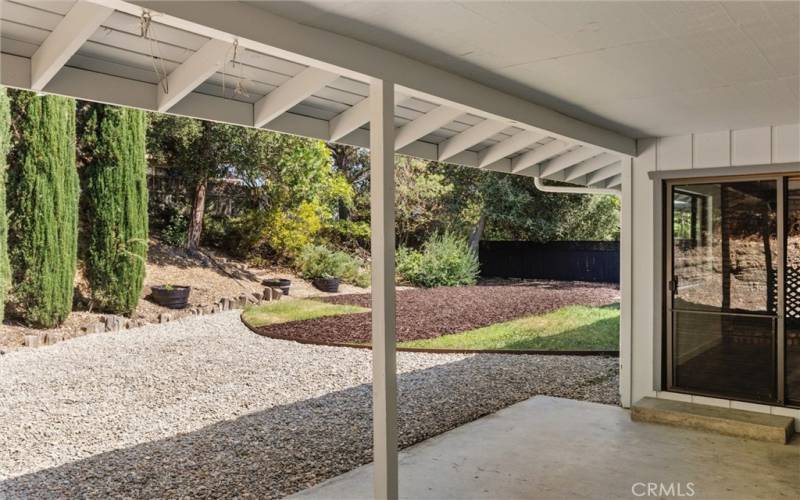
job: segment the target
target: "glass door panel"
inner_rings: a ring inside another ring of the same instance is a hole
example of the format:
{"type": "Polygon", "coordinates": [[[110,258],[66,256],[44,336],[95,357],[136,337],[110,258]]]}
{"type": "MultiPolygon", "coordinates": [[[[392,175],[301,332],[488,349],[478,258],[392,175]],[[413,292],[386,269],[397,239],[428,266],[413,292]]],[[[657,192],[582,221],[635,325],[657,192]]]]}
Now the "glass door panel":
{"type": "Polygon", "coordinates": [[[671,318],[671,387],[689,391],[759,401],[774,401],[777,397],[776,361],[778,244],[777,239],[777,182],[773,180],[674,185],[671,192],[671,268],[668,305],[671,318]]]}

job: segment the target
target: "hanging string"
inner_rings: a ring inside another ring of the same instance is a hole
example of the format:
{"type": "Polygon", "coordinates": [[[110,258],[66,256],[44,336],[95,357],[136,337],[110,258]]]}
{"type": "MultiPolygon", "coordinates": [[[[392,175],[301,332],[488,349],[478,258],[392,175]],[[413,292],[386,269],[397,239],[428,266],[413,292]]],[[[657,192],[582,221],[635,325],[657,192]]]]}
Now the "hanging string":
{"type": "MultiPolygon", "coordinates": [[[[246,88],[245,83],[246,79],[244,75],[244,65],[238,60],[240,47],[238,39],[235,39],[232,49],[233,53],[230,59],[231,63],[231,73],[235,72],[238,64],[239,72],[236,84],[233,90],[233,94],[237,96],[248,97],[250,96],[246,88]]],[[[222,93],[224,97],[226,94],[228,73],[223,65],[222,74],[222,93]]]]}
{"type": "Polygon", "coordinates": [[[234,94],[244,97],[250,97],[250,96],[245,86],[244,65],[238,61],[238,51],[239,47],[238,40],[237,38],[234,45],[233,67],[234,71],[238,62],[239,68],[239,79],[236,86],[234,90],[234,94]]]}
{"type": "Polygon", "coordinates": [[[160,48],[159,44],[153,33],[152,14],[147,10],[143,10],[138,22],[139,25],[140,37],[147,40],[153,68],[159,80],[159,84],[165,94],[169,94],[169,89],[166,69],[163,57],[161,57],[160,48]]]}

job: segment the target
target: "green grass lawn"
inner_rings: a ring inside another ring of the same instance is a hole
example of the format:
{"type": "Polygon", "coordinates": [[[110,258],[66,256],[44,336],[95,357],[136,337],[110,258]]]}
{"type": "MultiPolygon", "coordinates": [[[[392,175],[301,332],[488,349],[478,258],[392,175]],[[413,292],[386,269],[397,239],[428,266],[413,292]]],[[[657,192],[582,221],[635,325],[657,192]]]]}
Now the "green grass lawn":
{"type": "Polygon", "coordinates": [[[288,322],[307,320],[322,317],[356,313],[368,312],[369,309],[355,306],[332,304],[318,301],[301,299],[285,300],[247,308],[244,312],[243,316],[246,322],[255,327],[288,322]]]}
{"type": "Polygon", "coordinates": [[[407,347],[437,349],[490,349],[523,350],[619,350],[619,304],[612,304],[607,306],[595,307],[578,305],[566,307],[547,314],[533,316],[496,324],[462,333],[446,335],[431,339],[403,342],[398,347],[407,347]]]}

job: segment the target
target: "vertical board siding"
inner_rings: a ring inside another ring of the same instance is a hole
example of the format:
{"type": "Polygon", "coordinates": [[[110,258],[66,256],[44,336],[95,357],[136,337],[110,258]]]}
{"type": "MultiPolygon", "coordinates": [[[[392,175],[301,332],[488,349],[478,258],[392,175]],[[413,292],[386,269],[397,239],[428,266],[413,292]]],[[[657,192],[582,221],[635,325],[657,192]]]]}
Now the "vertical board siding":
{"type": "Polygon", "coordinates": [[[728,130],[724,131],[702,134],[695,134],[693,142],[694,151],[693,156],[693,167],[700,168],[724,166],[729,166],[731,163],[730,155],[731,151],[730,144],[731,134],[728,130]]]}
{"type": "Polygon", "coordinates": [[[655,142],[656,156],[653,167],[659,171],[736,166],[759,165],[800,162],[800,123],[738,130],[726,130],[713,132],[639,140],[641,153],[641,145],[643,141],[655,142]]]}
{"type": "Polygon", "coordinates": [[[786,163],[796,161],[800,161],[800,124],[795,124],[791,125],[785,125],[773,127],[772,132],[772,161],[775,163],[786,163]]]}
{"type": "Polygon", "coordinates": [[[732,133],[732,164],[737,166],[742,165],[750,165],[767,164],[771,163],[771,127],[758,128],[742,130],[734,130],[732,133]]]}
{"type": "Polygon", "coordinates": [[[620,269],[620,242],[607,241],[570,241],[541,243],[518,241],[480,241],[479,256],[482,277],[541,279],[619,283],[620,269]]]}

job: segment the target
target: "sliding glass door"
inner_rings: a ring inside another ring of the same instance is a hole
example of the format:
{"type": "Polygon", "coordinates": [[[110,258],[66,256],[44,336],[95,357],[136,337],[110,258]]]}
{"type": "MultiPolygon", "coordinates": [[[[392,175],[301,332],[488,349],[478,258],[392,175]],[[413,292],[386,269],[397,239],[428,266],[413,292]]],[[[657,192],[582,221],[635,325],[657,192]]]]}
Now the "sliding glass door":
{"type": "Polygon", "coordinates": [[[666,185],[665,265],[667,286],[665,292],[667,389],[675,391],[771,404],[800,407],[800,176],[775,175],[757,177],[671,181],[666,185]]]}
{"type": "Polygon", "coordinates": [[[668,284],[667,299],[669,336],[667,352],[670,360],[669,385],[672,389],[760,402],[778,401],[777,357],[778,327],[777,301],[778,255],[778,180],[757,180],[671,184],[668,232],[668,284]]]}

